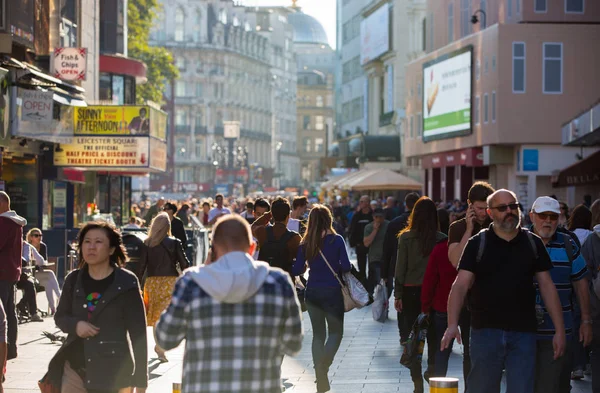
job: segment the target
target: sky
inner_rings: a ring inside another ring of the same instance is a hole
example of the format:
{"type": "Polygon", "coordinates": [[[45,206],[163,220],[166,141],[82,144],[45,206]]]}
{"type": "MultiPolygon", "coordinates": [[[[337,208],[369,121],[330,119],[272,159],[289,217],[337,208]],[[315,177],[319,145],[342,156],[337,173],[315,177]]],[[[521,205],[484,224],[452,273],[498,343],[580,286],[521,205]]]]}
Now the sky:
{"type": "MultiPolygon", "coordinates": [[[[336,0],[298,0],[297,5],[302,8],[302,11],[307,14],[316,18],[321,23],[325,30],[331,47],[335,49],[336,39],[336,0]]],[[[242,3],[247,6],[291,6],[292,2],[291,0],[241,0],[242,3]]]]}

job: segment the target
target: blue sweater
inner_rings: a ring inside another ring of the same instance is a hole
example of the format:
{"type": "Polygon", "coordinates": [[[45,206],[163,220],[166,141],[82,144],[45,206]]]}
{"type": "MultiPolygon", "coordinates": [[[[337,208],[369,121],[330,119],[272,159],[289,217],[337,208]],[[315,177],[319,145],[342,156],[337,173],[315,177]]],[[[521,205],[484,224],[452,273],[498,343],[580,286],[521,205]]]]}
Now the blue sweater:
{"type": "MultiPolygon", "coordinates": [[[[339,283],[319,253],[313,260],[307,261],[305,254],[305,247],[302,243],[298,250],[296,259],[293,265],[292,272],[294,276],[302,274],[306,263],[308,262],[308,266],[310,270],[307,287],[340,287],[339,283]]],[[[351,271],[351,267],[344,239],[339,235],[326,235],[323,239],[322,249],[321,250],[326,257],[330,265],[338,274],[351,271]]]]}

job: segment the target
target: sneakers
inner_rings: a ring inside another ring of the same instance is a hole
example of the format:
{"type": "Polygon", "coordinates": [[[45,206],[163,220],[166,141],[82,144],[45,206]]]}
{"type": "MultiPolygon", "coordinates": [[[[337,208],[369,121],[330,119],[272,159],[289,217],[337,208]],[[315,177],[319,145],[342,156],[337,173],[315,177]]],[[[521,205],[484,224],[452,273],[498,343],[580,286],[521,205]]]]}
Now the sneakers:
{"type": "Polygon", "coordinates": [[[43,320],[39,315],[39,313],[38,315],[37,313],[32,315],[30,320],[33,322],[43,322],[43,320]]]}
{"type": "Polygon", "coordinates": [[[585,375],[589,376],[592,375],[592,369],[591,364],[588,363],[586,366],[586,368],[584,372],[584,376],[585,375]]]}
{"type": "Polygon", "coordinates": [[[571,373],[571,379],[574,380],[580,380],[584,378],[584,371],[582,370],[576,370],[571,373]]]}

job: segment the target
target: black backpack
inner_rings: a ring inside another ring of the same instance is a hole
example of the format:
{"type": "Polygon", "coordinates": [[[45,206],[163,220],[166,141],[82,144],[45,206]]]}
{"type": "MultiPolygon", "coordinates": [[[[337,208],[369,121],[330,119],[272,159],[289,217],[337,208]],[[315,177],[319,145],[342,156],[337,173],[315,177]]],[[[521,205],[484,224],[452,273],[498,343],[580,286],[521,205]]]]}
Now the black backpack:
{"type": "Polygon", "coordinates": [[[258,259],[267,262],[270,266],[280,268],[289,272],[290,268],[290,260],[286,260],[286,258],[295,257],[287,255],[287,242],[297,233],[286,228],[286,232],[278,239],[275,239],[272,225],[266,226],[267,240],[260,248],[258,259]]]}

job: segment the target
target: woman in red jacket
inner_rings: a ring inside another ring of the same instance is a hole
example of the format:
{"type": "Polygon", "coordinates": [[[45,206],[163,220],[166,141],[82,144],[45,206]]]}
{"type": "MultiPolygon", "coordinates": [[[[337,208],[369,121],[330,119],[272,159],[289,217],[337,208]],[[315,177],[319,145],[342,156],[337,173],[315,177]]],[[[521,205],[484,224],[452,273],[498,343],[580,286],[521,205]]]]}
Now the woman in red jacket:
{"type": "MultiPolygon", "coordinates": [[[[429,258],[422,286],[421,296],[422,312],[430,314],[430,323],[434,323],[437,334],[435,346],[436,347],[435,358],[435,377],[445,377],[447,372],[449,357],[452,351],[452,344],[444,351],[439,350],[442,337],[447,327],[447,304],[450,291],[453,283],[457,275],[457,270],[452,265],[448,258],[448,246],[447,242],[440,242],[433,249],[429,258]]],[[[464,375],[465,381],[468,375],[464,375]]],[[[468,370],[463,370],[467,374],[468,370]]]]}

